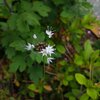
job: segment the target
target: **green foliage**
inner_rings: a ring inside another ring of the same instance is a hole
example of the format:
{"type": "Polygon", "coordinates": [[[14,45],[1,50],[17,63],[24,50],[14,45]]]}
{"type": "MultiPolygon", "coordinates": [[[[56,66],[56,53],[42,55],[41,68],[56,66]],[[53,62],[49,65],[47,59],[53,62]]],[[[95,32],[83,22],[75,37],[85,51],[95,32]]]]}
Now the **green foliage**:
{"type": "Polygon", "coordinates": [[[51,100],[57,99],[58,100],[99,100],[100,96],[100,58],[99,41],[98,43],[94,41],[90,40],[86,38],[86,29],[92,29],[92,25],[98,22],[93,16],[91,12],[92,6],[87,0],[1,0],[0,3],[0,53],[0,76],[4,75],[4,77],[0,77],[1,84],[3,79],[8,82],[9,79],[9,84],[11,84],[13,88],[13,92],[9,90],[10,94],[0,91],[1,95],[4,94],[5,97],[2,96],[4,100],[6,96],[11,97],[7,99],[30,100],[28,99],[41,100],[48,100],[48,98],[51,100]],[[2,68],[2,73],[1,71],[2,68]]]}
{"type": "Polygon", "coordinates": [[[78,83],[82,85],[86,85],[86,78],[84,77],[85,76],[79,73],[77,73],[76,72],[75,77],[78,83]]]}

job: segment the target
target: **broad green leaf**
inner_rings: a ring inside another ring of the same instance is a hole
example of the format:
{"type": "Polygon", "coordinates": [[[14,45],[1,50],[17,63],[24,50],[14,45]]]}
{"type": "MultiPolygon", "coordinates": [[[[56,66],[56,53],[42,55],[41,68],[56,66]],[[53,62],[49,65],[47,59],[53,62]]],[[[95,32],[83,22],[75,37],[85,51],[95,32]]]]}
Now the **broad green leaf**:
{"type": "Polygon", "coordinates": [[[100,56],[100,50],[96,50],[92,53],[91,58],[92,63],[93,62],[97,61],[97,60],[100,56]]]}
{"type": "Polygon", "coordinates": [[[86,85],[87,80],[85,76],[79,73],[77,73],[76,72],[75,77],[78,83],[82,85],[86,85]]]}
{"type": "Polygon", "coordinates": [[[57,45],[56,47],[57,51],[59,51],[61,53],[65,53],[66,50],[63,45],[57,45]]]}
{"type": "Polygon", "coordinates": [[[87,94],[94,100],[96,100],[98,95],[98,93],[95,89],[91,88],[87,88],[87,94]]]}
{"type": "Polygon", "coordinates": [[[76,63],[79,67],[80,66],[84,64],[82,56],[76,55],[75,56],[75,61],[74,59],[75,65],[76,63]]]}
{"type": "Polygon", "coordinates": [[[37,12],[42,16],[44,17],[48,16],[49,11],[50,13],[50,8],[42,2],[40,1],[35,1],[33,4],[33,5],[32,9],[37,12]]]}
{"type": "Polygon", "coordinates": [[[89,96],[85,93],[80,97],[80,100],[89,100],[89,96]]]}
{"type": "Polygon", "coordinates": [[[89,40],[87,40],[84,45],[84,58],[85,60],[89,60],[89,57],[90,59],[92,52],[93,54],[93,49],[89,40]]]}
{"type": "Polygon", "coordinates": [[[28,86],[28,90],[29,88],[32,92],[33,91],[36,89],[36,85],[35,84],[31,84],[28,86]]]}

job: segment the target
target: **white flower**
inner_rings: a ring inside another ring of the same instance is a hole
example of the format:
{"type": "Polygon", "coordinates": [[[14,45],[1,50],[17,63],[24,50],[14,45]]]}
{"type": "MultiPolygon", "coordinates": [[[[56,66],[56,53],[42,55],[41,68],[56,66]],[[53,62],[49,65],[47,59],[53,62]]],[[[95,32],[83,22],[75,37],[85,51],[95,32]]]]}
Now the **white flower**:
{"type": "Polygon", "coordinates": [[[47,52],[46,49],[41,49],[43,50],[39,53],[42,53],[42,56],[47,56],[47,52]]]}
{"type": "Polygon", "coordinates": [[[33,36],[34,39],[37,39],[37,37],[35,33],[33,36]]]}
{"type": "Polygon", "coordinates": [[[49,64],[53,62],[51,61],[55,58],[48,57],[47,60],[48,65],[49,64]]]}
{"type": "Polygon", "coordinates": [[[46,29],[46,34],[47,34],[49,38],[51,38],[53,34],[54,34],[52,30],[48,27],[47,31],[46,29]]]}
{"type": "Polygon", "coordinates": [[[32,50],[32,48],[36,47],[32,44],[28,43],[28,45],[26,45],[25,49],[29,51],[30,50],[32,50]]]}
{"type": "Polygon", "coordinates": [[[41,49],[43,50],[39,53],[42,53],[43,57],[45,54],[45,56],[49,55],[50,57],[52,53],[53,55],[55,50],[53,47],[53,46],[48,45],[45,49],[41,49]]]}
{"type": "Polygon", "coordinates": [[[45,49],[46,49],[47,54],[51,56],[51,54],[53,54],[55,50],[53,47],[53,46],[48,45],[45,49]]]}

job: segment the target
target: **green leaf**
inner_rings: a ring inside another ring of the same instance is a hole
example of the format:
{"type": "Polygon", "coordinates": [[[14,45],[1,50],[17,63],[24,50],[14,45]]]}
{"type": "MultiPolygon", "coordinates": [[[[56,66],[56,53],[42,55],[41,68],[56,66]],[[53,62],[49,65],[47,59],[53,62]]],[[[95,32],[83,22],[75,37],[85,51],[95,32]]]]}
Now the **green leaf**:
{"type": "Polygon", "coordinates": [[[30,54],[30,56],[33,62],[36,58],[36,52],[32,51],[30,54]]]}
{"type": "Polygon", "coordinates": [[[49,11],[50,13],[50,8],[42,2],[40,1],[35,1],[33,4],[33,5],[32,9],[37,12],[42,16],[44,17],[48,16],[49,11]]]}
{"type": "MultiPolygon", "coordinates": [[[[24,32],[29,32],[30,31],[29,26],[24,20],[23,16],[19,16],[17,20],[16,21],[17,30],[23,33],[24,32]]],[[[25,16],[24,15],[24,17],[25,17],[25,16]]],[[[28,20],[28,19],[27,18],[27,20],[28,20]]]]}
{"type": "Polygon", "coordinates": [[[30,67],[28,73],[29,71],[29,76],[32,81],[37,84],[42,77],[43,79],[43,68],[40,66],[36,66],[38,65],[30,67]]]}
{"type": "Polygon", "coordinates": [[[21,17],[24,18],[22,19],[28,23],[28,25],[34,25],[35,26],[40,25],[40,21],[39,23],[40,17],[39,16],[32,12],[32,13],[31,13],[26,12],[22,13],[21,17]]]}
{"type": "Polygon", "coordinates": [[[32,91],[36,90],[36,85],[35,84],[31,84],[28,86],[28,90],[29,89],[32,91]]]}
{"type": "Polygon", "coordinates": [[[65,2],[65,0],[53,0],[53,2],[57,5],[64,4],[65,2]]]}
{"type": "Polygon", "coordinates": [[[12,60],[12,64],[11,62],[9,71],[12,72],[16,72],[19,68],[20,72],[21,72],[25,70],[26,69],[26,65],[25,58],[24,59],[23,55],[19,55],[15,56],[12,60]]]}
{"type": "Polygon", "coordinates": [[[85,93],[80,97],[80,100],[89,100],[89,96],[85,93]]]}
{"type": "Polygon", "coordinates": [[[20,39],[18,40],[16,40],[10,44],[10,47],[12,47],[19,51],[25,51],[25,46],[24,48],[25,44],[25,41],[20,39]]]}
{"type": "Polygon", "coordinates": [[[100,60],[98,61],[96,61],[93,65],[97,67],[100,67],[100,60]]]}
{"type": "Polygon", "coordinates": [[[75,61],[74,59],[75,65],[76,63],[79,67],[80,66],[84,64],[82,56],[76,55],[75,56],[75,61]]]}
{"type": "Polygon", "coordinates": [[[63,10],[60,15],[60,18],[63,23],[65,23],[65,24],[69,22],[73,17],[72,13],[68,10],[63,10]]]}
{"type": "Polygon", "coordinates": [[[66,49],[65,50],[64,46],[60,45],[57,45],[56,48],[60,53],[65,53],[66,49]]]}
{"type": "Polygon", "coordinates": [[[87,40],[84,45],[84,58],[85,60],[89,60],[89,57],[90,59],[92,52],[93,54],[93,49],[89,40],[87,40]]]}
{"type": "Polygon", "coordinates": [[[13,59],[11,58],[14,57],[16,53],[14,49],[9,47],[9,48],[6,49],[6,54],[9,59],[13,59]]]}
{"type": "Polygon", "coordinates": [[[96,50],[92,53],[91,57],[91,61],[94,62],[98,59],[100,54],[100,50],[96,50]]]}
{"type": "Polygon", "coordinates": [[[87,88],[87,93],[93,100],[96,99],[97,99],[98,93],[95,89],[91,88],[87,88]]]}
{"type": "Polygon", "coordinates": [[[13,62],[10,64],[10,68],[9,71],[15,73],[18,69],[19,67],[18,62],[13,62]]]}
{"type": "Polygon", "coordinates": [[[43,61],[43,56],[39,53],[37,53],[36,56],[36,61],[39,63],[41,63],[42,59],[43,61]]]}
{"type": "Polygon", "coordinates": [[[80,74],[81,73],[77,73],[76,72],[75,77],[78,83],[82,85],[86,85],[87,80],[84,75],[80,74]]]}
{"type": "Polygon", "coordinates": [[[8,20],[8,25],[11,30],[17,29],[16,28],[16,21],[18,17],[18,15],[16,14],[14,14],[11,16],[10,17],[8,20]]]}

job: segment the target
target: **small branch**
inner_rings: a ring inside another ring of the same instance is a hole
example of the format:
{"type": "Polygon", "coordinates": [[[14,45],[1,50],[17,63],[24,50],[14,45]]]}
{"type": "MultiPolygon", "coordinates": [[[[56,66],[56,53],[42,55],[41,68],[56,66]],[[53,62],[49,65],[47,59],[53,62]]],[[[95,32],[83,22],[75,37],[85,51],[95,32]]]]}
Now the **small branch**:
{"type": "Polygon", "coordinates": [[[57,76],[56,74],[51,72],[45,71],[46,73],[50,75],[57,76]]]}

